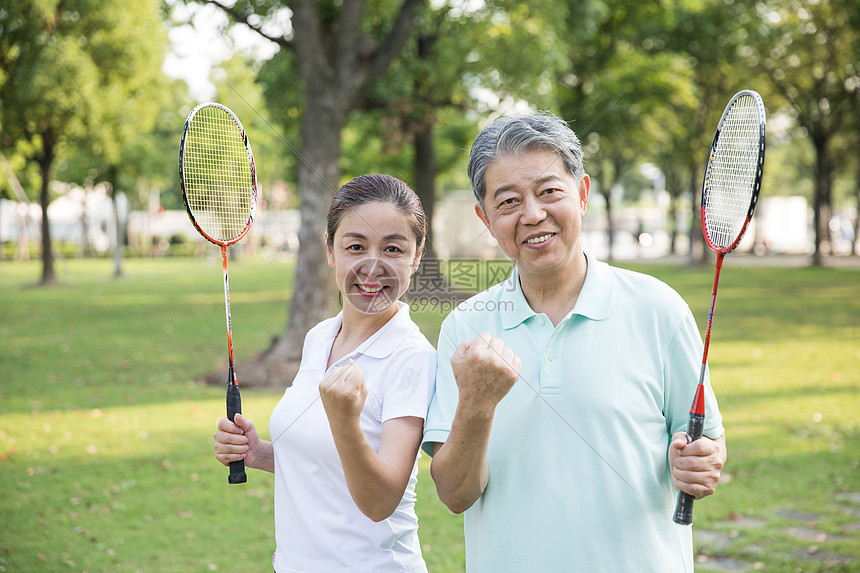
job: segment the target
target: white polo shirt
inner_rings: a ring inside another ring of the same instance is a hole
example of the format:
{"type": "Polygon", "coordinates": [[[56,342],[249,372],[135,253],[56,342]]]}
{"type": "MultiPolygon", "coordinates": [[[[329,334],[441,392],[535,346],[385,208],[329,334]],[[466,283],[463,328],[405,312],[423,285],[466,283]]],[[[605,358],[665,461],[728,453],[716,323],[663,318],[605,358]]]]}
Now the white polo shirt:
{"type": "MultiPolygon", "coordinates": [[[[584,286],[572,312],[555,328],[546,315],[533,312],[522,293],[516,268],[509,279],[461,304],[442,324],[438,347],[437,387],[425,422],[424,447],[427,452],[447,439],[457,405],[458,392],[449,360],[459,343],[485,332],[502,339],[522,360],[521,378],[497,406],[488,449],[489,482],[481,498],[464,514],[467,573],[574,572],[674,573],[693,570],[691,528],[674,525],[672,520],[677,493],[670,482],[668,447],[672,433],[685,430],[701,367],[702,342],[689,308],[675,291],[652,277],[611,267],[586,253],[588,265],[584,286]]],[[[708,383],[705,434],[717,438],[724,433],[716,401],[708,383]]]]}
{"type": "MultiPolygon", "coordinates": [[[[359,510],[350,495],[319,392],[319,384],[327,371],[326,366],[333,342],[342,322],[342,313],[315,326],[306,336],[300,370],[271,415],[270,428],[275,460],[275,533],[277,547],[273,564],[278,573],[426,572],[417,535],[418,522],[414,509],[417,459],[400,505],[388,519],[375,523],[359,510]]],[[[357,349],[330,367],[343,366],[350,358],[363,371],[368,392],[359,423],[373,448],[379,451],[382,425],[388,419],[413,416],[424,419],[433,392],[436,364],[435,350],[411,320],[408,306],[399,301],[400,308],[395,316],[357,349]]]]}

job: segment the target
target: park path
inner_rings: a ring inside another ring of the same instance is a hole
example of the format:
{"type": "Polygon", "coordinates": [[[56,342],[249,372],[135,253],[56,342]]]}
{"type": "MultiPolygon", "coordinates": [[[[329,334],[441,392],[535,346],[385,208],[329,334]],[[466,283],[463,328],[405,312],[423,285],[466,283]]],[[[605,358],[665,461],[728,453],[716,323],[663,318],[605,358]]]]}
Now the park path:
{"type": "Polygon", "coordinates": [[[761,519],[732,514],[727,521],[715,523],[712,529],[694,529],[694,544],[696,551],[696,571],[700,573],[739,572],[767,570],[769,562],[790,560],[799,564],[797,571],[827,571],[860,571],[860,559],[853,555],[842,555],[831,549],[830,544],[847,540],[855,547],[860,547],[860,492],[849,492],[836,495],[840,511],[854,519],[841,527],[838,534],[829,534],[818,529],[819,514],[808,512],[799,512],[788,509],[779,510],[775,513],[783,522],[781,527],[775,528],[771,527],[772,539],[781,538],[796,541],[794,549],[787,553],[783,551],[777,553],[765,543],[747,543],[750,532],[768,527],[768,523],[761,519]],[[809,570],[801,565],[805,563],[809,564],[809,570]]]}

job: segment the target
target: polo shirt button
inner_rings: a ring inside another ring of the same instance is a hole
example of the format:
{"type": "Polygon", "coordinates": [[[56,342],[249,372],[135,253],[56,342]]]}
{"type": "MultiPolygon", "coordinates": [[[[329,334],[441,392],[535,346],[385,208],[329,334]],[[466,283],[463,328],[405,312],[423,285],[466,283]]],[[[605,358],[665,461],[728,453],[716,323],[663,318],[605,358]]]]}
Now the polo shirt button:
{"type": "Polygon", "coordinates": [[[542,326],[543,326],[545,322],[543,318],[541,317],[540,316],[537,320],[538,324],[542,326]]]}
{"type": "Polygon", "coordinates": [[[552,361],[554,358],[554,353],[550,352],[546,355],[547,360],[552,361]]]}

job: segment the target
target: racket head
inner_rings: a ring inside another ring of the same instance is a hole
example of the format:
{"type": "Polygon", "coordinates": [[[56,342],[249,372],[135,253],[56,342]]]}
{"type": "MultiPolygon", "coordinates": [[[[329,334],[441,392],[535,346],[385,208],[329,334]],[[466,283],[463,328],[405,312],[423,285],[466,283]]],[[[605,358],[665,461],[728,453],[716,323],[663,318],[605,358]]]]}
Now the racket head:
{"type": "Polygon", "coordinates": [[[196,106],[189,114],[186,120],[180,145],[179,162],[180,178],[183,200],[190,220],[200,234],[215,245],[226,246],[239,241],[248,231],[255,215],[257,192],[256,168],[248,137],[240,121],[230,109],[220,103],[208,102],[196,106]]]}
{"type": "Polygon", "coordinates": [[[742,90],[734,95],[727,105],[718,124],[710,151],[704,177],[701,209],[703,232],[710,248],[719,253],[726,254],[735,249],[740,242],[752,218],[760,191],[765,156],[766,130],[765,108],[761,96],[753,90],[742,90]]]}

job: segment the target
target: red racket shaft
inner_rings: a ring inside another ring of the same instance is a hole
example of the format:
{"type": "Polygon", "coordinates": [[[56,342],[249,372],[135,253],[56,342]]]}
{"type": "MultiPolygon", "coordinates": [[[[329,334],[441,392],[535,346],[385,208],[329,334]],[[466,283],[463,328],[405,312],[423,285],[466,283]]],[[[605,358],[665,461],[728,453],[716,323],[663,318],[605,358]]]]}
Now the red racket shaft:
{"type": "MultiPolygon", "coordinates": [[[[226,398],[227,418],[233,423],[236,413],[241,414],[241,400],[237,378],[234,367],[230,302],[227,263],[227,250],[225,245],[221,247],[224,282],[227,329],[228,357],[229,362],[228,373],[228,382],[226,398]]],[[[246,483],[247,479],[243,459],[229,463],[229,469],[228,484],[234,484],[246,483]]]]}
{"type": "MultiPolygon", "coordinates": [[[[725,253],[718,252],[717,255],[715,275],[704,348],[703,357],[699,380],[691,408],[687,432],[687,442],[691,443],[702,437],[705,417],[705,407],[704,384],[711,331],[720,273],[725,253]]],[[[674,522],[681,525],[692,525],[693,504],[695,500],[694,496],[679,490],[678,498],[674,518],[674,522]]]]}

